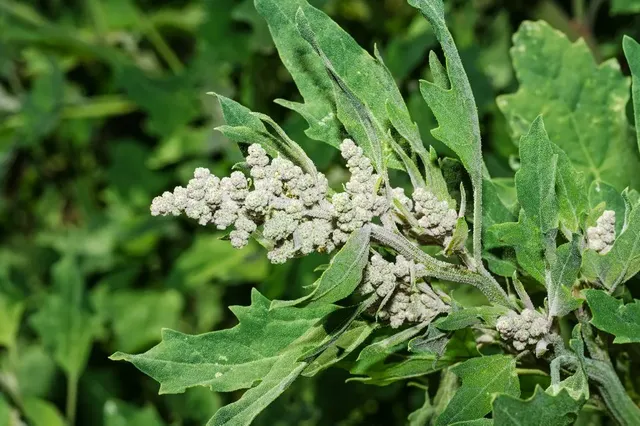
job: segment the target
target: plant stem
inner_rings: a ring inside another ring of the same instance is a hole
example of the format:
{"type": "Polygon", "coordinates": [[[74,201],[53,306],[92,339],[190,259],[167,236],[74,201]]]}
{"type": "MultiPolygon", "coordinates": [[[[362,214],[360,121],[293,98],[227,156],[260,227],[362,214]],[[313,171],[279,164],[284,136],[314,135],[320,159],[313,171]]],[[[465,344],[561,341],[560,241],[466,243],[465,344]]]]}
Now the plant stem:
{"type": "Polygon", "coordinates": [[[591,359],[585,359],[585,365],[588,376],[596,383],[603,399],[612,416],[620,425],[629,426],[640,425],[640,409],[629,396],[626,390],[617,376],[612,366],[604,362],[591,359]]]}
{"type": "Polygon", "coordinates": [[[514,308],[508,296],[497,281],[492,276],[471,271],[458,265],[451,264],[434,258],[421,250],[418,246],[413,243],[400,234],[392,232],[378,225],[371,224],[371,235],[373,239],[393,249],[400,254],[426,267],[428,275],[435,278],[449,281],[472,285],[476,287],[492,302],[510,308],[514,308]]]}
{"type": "Polygon", "coordinates": [[[69,374],[67,384],[66,411],[66,416],[69,426],[74,426],[77,407],[78,380],[78,377],[69,374]]]}

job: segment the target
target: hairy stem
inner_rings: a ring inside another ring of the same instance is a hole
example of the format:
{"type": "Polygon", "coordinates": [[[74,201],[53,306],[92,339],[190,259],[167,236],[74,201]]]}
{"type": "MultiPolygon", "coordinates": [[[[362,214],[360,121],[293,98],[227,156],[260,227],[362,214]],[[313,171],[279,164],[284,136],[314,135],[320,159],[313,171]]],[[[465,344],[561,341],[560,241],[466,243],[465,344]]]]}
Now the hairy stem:
{"type": "Polygon", "coordinates": [[[612,366],[605,362],[586,358],[585,363],[586,370],[589,378],[595,382],[606,405],[614,419],[621,425],[625,426],[640,425],[640,409],[629,396],[626,390],[616,374],[612,366]]]}
{"type": "Polygon", "coordinates": [[[427,270],[428,275],[435,278],[449,281],[472,285],[476,287],[492,302],[507,307],[514,308],[508,296],[495,279],[489,275],[473,272],[465,268],[436,259],[424,252],[417,246],[401,235],[390,231],[378,225],[371,224],[371,235],[374,240],[386,245],[406,257],[425,266],[427,270]]]}

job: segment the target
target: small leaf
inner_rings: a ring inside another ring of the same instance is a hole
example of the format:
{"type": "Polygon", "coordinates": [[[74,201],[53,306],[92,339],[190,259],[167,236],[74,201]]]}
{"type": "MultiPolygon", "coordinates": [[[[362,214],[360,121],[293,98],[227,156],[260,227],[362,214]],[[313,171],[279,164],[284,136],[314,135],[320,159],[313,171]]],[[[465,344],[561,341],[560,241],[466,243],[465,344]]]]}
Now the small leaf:
{"type": "Polygon", "coordinates": [[[500,306],[482,306],[478,307],[474,307],[464,308],[460,310],[449,313],[446,317],[440,319],[434,322],[434,325],[441,330],[450,331],[466,328],[483,322],[490,325],[494,325],[498,317],[504,315],[509,312],[508,308],[500,306]]]}
{"type": "Polygon", "coordinates": [[[493,355],[471,359],[450,369],[462,380],[462,384],[442,414],[438,417],[436,425],[446,425],[461,421],[474,420],[483,417],[491,411],[492,393],[503,393],[510,396],[519,397],[520,391],[518,377],[516,371],[516,361],[514,357],[503,355],[493,355]]]}
{"type": "Polygon", "coordinates": [[[271,308],[296,305],[308,301],[310,306],[317,306],[323,304],[330,304],[341,300],[351,295],[360,283],[368,260],[370,236],[370,228],[366,226],[353,232],[343,247],[333,256],[329,265],[320,278],[313,291],[308,295],[294,301],[274,301],[271,308]]]}
{"type": "Polygon", "coordinates": [[[576,234],[572,242],[564,244],[557,248],[556,252],[555,261],[551,268],[551,276],[550,285],[547,290],[548,295],[549,315],[554,316],[561,317],[566,315],[580,306],[582,302],[571,295],[571,288],[578,278],[581,264],[581,236],[576,234]]]}
{"type": "Polygon", "coordinates": [[[614,342],[619,344],[636,342],[640,342],[640,302],[639,300],[635,300],[631,303],[624,305],[622,301],[610,296],[606,292],[599,290],[589,289],[584,291],[588,303],[593,315],[591,322],[597,328],[615,336],[614,342]]]}
{"type": "Polygon", "coordinates": [[[354,374],[364,374],[368,368],[375,364],[384,360],[390,355],[407,347],[406,342],[425,328],[429,324],[419,324],[393,334],[388,337],[370,344],[363,349],[358,356],[355,366],[350,370],[354,374]]]}
{"type": "Polygon", "coordinates": [[[346,330],[342,332],[335,342],[314,359],[303,372],[302,376],[311,377],[320,372],[339,362],[350,354],[362,344],[376,328],[378,326],[362,321],[353,321],[346,330]]]}
{"type": "Polygon", "coordinates": [[[555,395],[547,394],[538,384],[533,395],[525,401],[512,396],[504,395],[498,395],[493,403],[494,426],[566,426],[574,423],[584,402],[573,399],[565,389],[555,395]]]}
{"type": "Polygon", "coordinates": [[[415,353],[424,353],[433,354],[439,357],[442,357],[450,340],[450,333],[441,332],[434,324],[430,324],[426,333],[422,336],[417,337],[409,341],[408,348],[409,351],[415,353]]]}

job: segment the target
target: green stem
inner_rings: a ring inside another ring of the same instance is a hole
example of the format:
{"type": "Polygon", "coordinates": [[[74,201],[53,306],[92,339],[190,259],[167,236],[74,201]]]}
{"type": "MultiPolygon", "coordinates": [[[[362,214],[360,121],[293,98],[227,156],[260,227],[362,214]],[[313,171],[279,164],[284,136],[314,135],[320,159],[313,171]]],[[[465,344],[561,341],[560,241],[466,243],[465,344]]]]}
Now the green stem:
{"type": "Polygon", "coordinates": [[[572,0],[572,7],[574,18],[577,21],[582,22],[584,21],[585,13],[585,0],[572,0]]]}
{"type": "Polygon", "coordinates": [[[612,366],[604,362],[586,358],[585,363],[587,374],[597,385],[601,395],[607,407],[614,418],[620,425],[629,426],[640,425],[640,409],[629,396],[626,390],[620,381],[612,366]]]}
{"type": "Polygon", "coordinates": [[[78,377],[73,376],[69,375],[68,378],[67,388],[66,409],[66,416],[69,426],[74,426],[75,422],[76,413],[77,407],[78,383],[78,377]]]}
{"type": "Polygon", "coordinates": [[[441,261],[427,254],[419,247],[400,234],[388,230],[378,225],[371,224],[371,237],[375,240],[393,249],[400,254],[415,261],[425,266],[427,270],[427,274],[432,277],[448,281],[472,285],[476,287],[492,302],[510,308],[514,308],[513,304],[506,293],[495,279],[491,275],[474,272],[460,266],[441,261]]]}

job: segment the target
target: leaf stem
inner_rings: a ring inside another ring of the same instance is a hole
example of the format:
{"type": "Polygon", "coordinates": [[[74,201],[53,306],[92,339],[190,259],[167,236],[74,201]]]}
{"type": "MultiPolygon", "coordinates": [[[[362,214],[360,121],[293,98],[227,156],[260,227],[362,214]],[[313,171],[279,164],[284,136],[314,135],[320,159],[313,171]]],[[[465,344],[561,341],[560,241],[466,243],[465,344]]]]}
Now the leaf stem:
{"type": "Polygon", "coordinates": [[[68,378],[67,388],[66,407],[66,416],[69,426],[74,426],[75,422],[76,413],[77,407],[78,383],[78,378],[74,375],[69,375],[68,378]]]}

